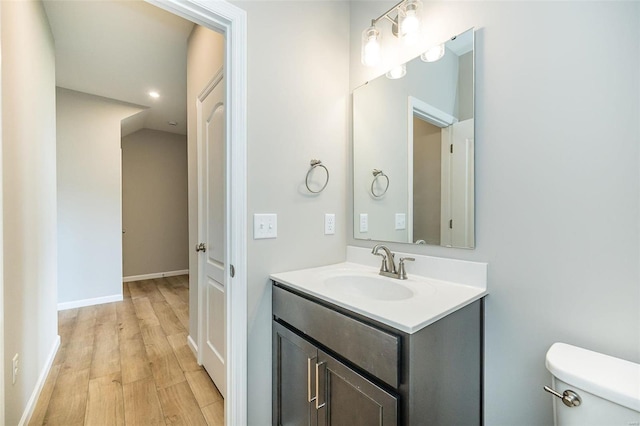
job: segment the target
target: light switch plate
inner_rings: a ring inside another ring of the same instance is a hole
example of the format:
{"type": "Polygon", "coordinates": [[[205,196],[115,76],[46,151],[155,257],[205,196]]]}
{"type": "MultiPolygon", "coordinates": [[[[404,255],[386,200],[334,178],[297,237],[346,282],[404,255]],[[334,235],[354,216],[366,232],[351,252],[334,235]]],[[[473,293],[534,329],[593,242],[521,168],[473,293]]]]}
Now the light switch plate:
{"type": "Polygon", "coordinates": [[[359,231],[362,233],[368,232],[368,214],[366,213],[361,213],[359,217],[360,217],[359,227],[359,231]]]}
{"type": "Polygon", "coordinates": [[[325,214],[324,223],[324,234],[327,235],[331,235],[335,234],[336,223],[335,220],[335,214],[325,214]]]}
{"type": "Polygon", "coordinates": [[[396,213],[395,216],[395,229],[398,230],[402,230],[406,229],[406,214],[404,213],[396,213]]]}
{"type": "Polygon", "coordinates": [[[277,214],[254,214],[254,239],[262,239],[277,238],[277,214]]]}

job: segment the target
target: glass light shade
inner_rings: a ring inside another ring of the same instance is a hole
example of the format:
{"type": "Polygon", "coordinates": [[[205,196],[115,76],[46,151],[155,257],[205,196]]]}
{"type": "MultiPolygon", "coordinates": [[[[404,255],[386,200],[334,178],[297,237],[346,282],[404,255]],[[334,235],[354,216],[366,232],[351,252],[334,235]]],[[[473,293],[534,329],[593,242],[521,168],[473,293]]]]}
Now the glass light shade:
{"type": "Polygon", "coordinates": [[[417,41],[420,30],[420,11],[422,7],[422,4],[420,0],[408,0],[398,8],[398,35],[407,43],[412,44],[417,41]]]}
{"type": "Polygon", "coordinates": [[[393,68],[386,73],[386,77],[390,79],[399,79],[405,76],[407,71],[406,68],[406,64],[402,64],[393,68]]]}
{"type": "Polygon", "coordinates": [[[445,52],[445,48],[444,43],[430,48],[428,50],[421,54],[421,60],[425,62],[434,62],[440,60],[444,56],[445,52]]]}
{"type": "Polygon", "coordinates": [[[362,32],[362,41],[361,60],[364,65],[369,66],[375,66],[380,62],[381,56],[381,47],[380,42],[381,34],[373,25],[362,32]]]}

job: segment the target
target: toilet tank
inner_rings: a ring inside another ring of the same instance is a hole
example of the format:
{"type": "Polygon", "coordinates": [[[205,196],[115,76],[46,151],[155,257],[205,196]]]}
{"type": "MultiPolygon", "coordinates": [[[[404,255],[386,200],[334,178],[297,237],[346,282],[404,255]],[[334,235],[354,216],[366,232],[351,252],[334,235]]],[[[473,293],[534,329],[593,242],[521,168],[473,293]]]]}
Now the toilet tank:
{"type": "Polygon", "coordinates": [[[568,389],[577,393],[581,399],[581,404],[576,407],[566,407],[558,397],[553,397],[555,426],[640,426],[640,364],[634,363],[563,343],[554,343],[546,354],[546,366],[553,376],[552,388],[561,393],[568,389]]]}

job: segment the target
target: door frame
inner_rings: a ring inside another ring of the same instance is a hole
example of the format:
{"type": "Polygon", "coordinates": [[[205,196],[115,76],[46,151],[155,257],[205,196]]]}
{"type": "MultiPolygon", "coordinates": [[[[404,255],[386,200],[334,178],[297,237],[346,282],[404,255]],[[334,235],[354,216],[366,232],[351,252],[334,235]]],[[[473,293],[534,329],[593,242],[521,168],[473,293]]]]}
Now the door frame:
{"type": "MultiPolygon", "coordinates": [[[[226,301],[226,362],[227,386],[225,404],[225,425],[247,425],[247,156],[247,16],[245,11],[225,1],[183,0],[144,0],[149,3],[205,27],[225,35],[224,71],[226,76],[226,157],[226,213],[227,217],[226,242],[227,263],[225,267],[227,276],[226,301]],[[229,274],[230,265],[234,265],[235,275],[232,279],[229,274]]],[[[203,311],[198,309],[198,325],[203,311]]],[[[198,273],[191,270],[189,274],[198,273]]],[[[200,300],[200,289],[197,289],[200,300]]]]}
{"type": "Polygon", "coordinates": [[[413,189],[414,185],[413,178],[414,169],[413,165],[414,161],[414,130],[413,121],[415,116],[433,125],[443,129],[456,122],[457,118],[413,96],[408,96],[407,133],[407,204],[406,225],[407,229],[408,243],[415,244],[413,233],[413,209],[414,205],[413,200],[413,189]]]}
{"type": "MultiPolygon", "coordinates": [[[[3,142],[2,119],[3,115],[2,110],[2,65],[0,60],[0,330],[4,330],[4,278],[3,263],[4,258],[3,247],[3,226],[4,222],[3,215],[3,163],[3,142]]],[[[0,423],[5,422],[5,412],[4,357],[4,331],[0,337],[0,423]]],[[[0,19],[2,12],[2,3],[0,0],[0,19]]],[[[0,59],[2,57],[1,44],[0,46],[0,59]]],[[[1,34],[1,18],[0,20],[0,36],[1,34]]]]}

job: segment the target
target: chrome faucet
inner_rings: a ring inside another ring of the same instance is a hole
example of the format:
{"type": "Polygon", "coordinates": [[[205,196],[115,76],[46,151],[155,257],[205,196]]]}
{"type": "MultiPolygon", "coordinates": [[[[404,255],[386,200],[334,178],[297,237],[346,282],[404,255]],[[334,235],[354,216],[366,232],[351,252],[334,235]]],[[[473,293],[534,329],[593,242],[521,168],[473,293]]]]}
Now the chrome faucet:
{"type": "Polygon", "coordinates": [[[410,257],[400,258],[397,270],[394,259],[395,255],[385,245],[377,244],[372,248],[372,254],[383,257],[379,273],[381,275],[403,280],[407,279],[404,261],[414,261],[415,259],[410,257]],[[380,249],[384,251],[384,253],[379,253],[380,249]]]}

